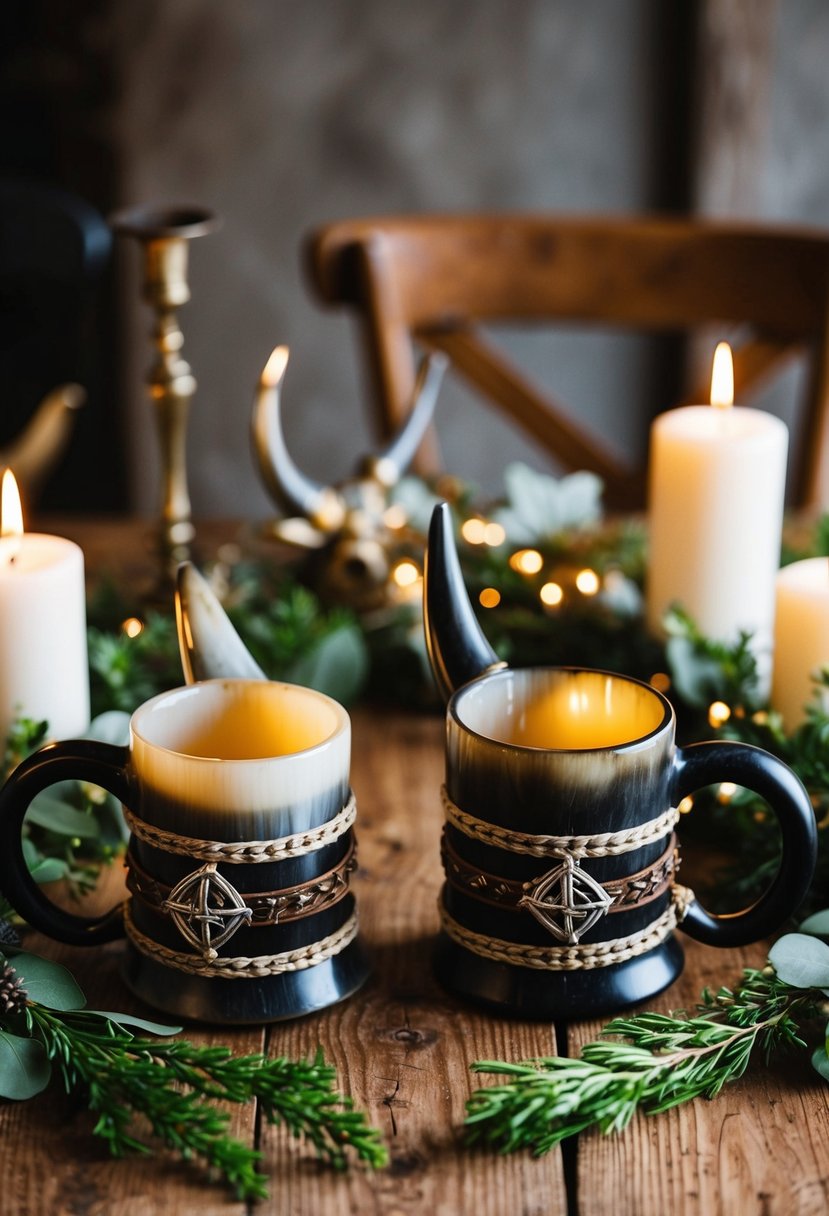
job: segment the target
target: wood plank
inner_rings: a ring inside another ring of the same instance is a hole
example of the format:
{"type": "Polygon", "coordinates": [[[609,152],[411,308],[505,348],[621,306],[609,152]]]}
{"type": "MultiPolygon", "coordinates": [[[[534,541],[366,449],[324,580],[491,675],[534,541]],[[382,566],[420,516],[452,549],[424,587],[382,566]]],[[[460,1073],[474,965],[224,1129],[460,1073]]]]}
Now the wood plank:
{"type": "MultiPolygon", "coordinates": [[[[578,1216],[628,1216],[669,1212],[674,1216],[713,1216],[718,1213],[746,1216],[823,1216],[829,1208],[829,1100],[826,1084],[811,1069],[806,1052],[765,1068],[760,1060],[713,1101],[698,1100],[655,1117],[636,1117],[622,1136],[581,1135],[578,1148],[578,1216]]],[[[703,988],[738,982],[743,966],[762,966],[767,952],[761,944],[742,950],[718,951],[685,939],[686,970],[674,987],[647,1006],[658,1011],[693,1007],[703,988]]],[[[603,1023],[595,1021],[571,1028],[568,1050],[575,1055],[583,1043],[597,1037],[603,1023]]]]}
{"type": "Polygon", "coordinates": [[[696,65],[697,94],[694,108],[697,118],[693,180],[694,209],[701,214],[712,216],[748,216],[756,214],[770,124],[772,76],[779,0],[704,0],[699,7],[696,65]]]}
{"type": "Polygon", "coordinates": [[[431,974],[430,951],[437,924],[436,901],[441,879],[438,845],[442,812],[438,791],[443,777],[442,720],[360,710],[354,716],[353,782],[358,798],[359,871],[355,885],[364,937],[372,955],[375,973],[364,991],[335,1010],[270,1031],[270,1051],[308,1055],[320,1044],[352,1096],[387,1136],[392,1157],[390,1170],[375,1174],[358,1169],[339,1177],[289,1153],[283,1135],[267,1128],[261,1143],[272,1178],[273,1210],[299,1216],[343,1216],[347,1213],[430,1213],[441,1216],[475,1212],[479,1216],[521,1211],[526,1215],[566,1211],[560,1153],[536,1161],[525,1155],[503,1158],[491,1153],[461,1151],[460,1129],[465,1101],[475,1084],[467,1068],[478,1058],[523,1058],[556,1051],[551,1025],[509,1022],[469,1010],[441,993],[431,974]]]}
{"type": "MultiPolygon", "coordinates": [[[[156,1216],[245,1216],[247,1205],[233,1200],[231,1191],[211,1183],[204,1169],[162,1152],[151,1160],[137,1156],[114,1161],[103,1142],[91,1133],[95,1120],[82,1103],[66,1095],[54,1081],[47,1091],[26,1103],[4,1103],[0,1109],[0,1135],[3,1147],[0,1157],[0,1210],[6,1216],[156,1216]]],[[[65,964],[75,975],[91,1007],[136,1014],[169,1023],[171,1018],[157,1014],[132,996],[120,976],[121,943],[90,949],[66,947],[33,932],[26,934],[25,948],[65,964]]],[[[183,1034],[198,1044],[227,1044],[239,1055],[263,1050],[264,1028],[217,1029],[188,1025],[183,1034]]],[[[123,897],[123,871],[117,864],[105,871],[99,889],[82,910],[93,915],[123,897]]],[[[251,1145],[255,1139],[255,1108],[230,1106],[232,1134],[251,1145]]]]}

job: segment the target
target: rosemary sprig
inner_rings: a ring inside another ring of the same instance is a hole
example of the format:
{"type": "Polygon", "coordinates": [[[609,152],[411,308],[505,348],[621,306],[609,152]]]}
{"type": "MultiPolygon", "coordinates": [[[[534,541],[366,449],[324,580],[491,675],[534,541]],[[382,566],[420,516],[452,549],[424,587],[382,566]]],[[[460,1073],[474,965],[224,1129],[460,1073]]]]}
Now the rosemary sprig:
{"type": "Polygon", "coordinates": [[[620,1036],[624,1041],[603,1039],[584,1045],[580,1058],[547,1058],[519,1063],[485,1061],[474,1063],[472,1071],[508,1077],[507,1083],[475,1090],[467,1103],[466,1127],[469,1142],[490,1144],[505,1153],[527,1147],[539,1156],[566,1138],[594,1126],[604,1133],[623,1131],[637,1110],[653,1115],[700,1096],[715,1097],[725,1084],[741,1076],[757,1049],[766,1055],[788,1046],[806,1046],[799,1033],[800,1023],[817,1015],[825,998],[819,988],[797,988],[782,982],[770,967],[763,971],[747,970],[737,989],[721,988],[715,995],[706,990],[695,1015],[645,1013],[615,1019],[604,1028],[603,1035],[620,1036]]]}

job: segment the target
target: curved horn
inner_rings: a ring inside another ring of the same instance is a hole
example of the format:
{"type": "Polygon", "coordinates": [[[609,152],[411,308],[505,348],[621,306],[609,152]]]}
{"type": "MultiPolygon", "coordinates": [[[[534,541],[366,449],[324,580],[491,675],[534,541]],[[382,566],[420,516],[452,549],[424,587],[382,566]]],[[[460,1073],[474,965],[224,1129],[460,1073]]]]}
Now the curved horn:
{"type": "Polygon", "coordinates": [[[11,467],[18,478],[30,491],[44,479],[59,458],[70,436],[75,413],[86,401],[86,392],[79,384],[67,383],[59,386],[45,396],[25,428],[3,452],[0,462],[11,467]]]}
{"type": "Polygon", "coordinates": [[[210,678],[227,678],[266,679],[265,675],[249,653],[208,583],[190,561],[179,565],[175,595],[176,622],[183,673],[187,684],[210,678]]]}
{"type": "Polygon", "coordinates": [[[476,618],[464,584],[453,533],[449,504],[444,502],[434,508],[430,525],[424,571],[424,623],[427,649],[433,673],[442,695],[447,701],[456,688],[484,672],[508,666],[497,655],[487,641],[476,618]]]}
{"type": "Polygon", "coordinates": [[[403,424],[396,435],[378,456],[370,457],[365,464],[366,475],[374,478],[388,488],[396,484],[412,460],[432,419],[439,391],[449,360],[442,352],[431,352],[420,364],[412,396],[412,404],[403,424]]]}
{"type": "Polygon", "coordinates": [[[336,491],[312,480],[298,469],[287,450],[281,423],[281,390],[289,355],[287,346],[279,346],[273,351],[262,372],[254,404],[251,426],[251,436],[254,455],[265,486],[273,499],[288,510],[305,516],[317,527],[326,532],[333,531],[340,526],[344,517],[344,506],[336,491]]]}

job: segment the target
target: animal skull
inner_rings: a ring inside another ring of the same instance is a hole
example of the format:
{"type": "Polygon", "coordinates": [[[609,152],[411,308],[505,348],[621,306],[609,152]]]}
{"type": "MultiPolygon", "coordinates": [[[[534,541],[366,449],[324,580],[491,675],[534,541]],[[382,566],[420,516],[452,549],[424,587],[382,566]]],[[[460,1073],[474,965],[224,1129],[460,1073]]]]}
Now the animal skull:
{"type": "Polygon", "coordinates": [[[399,432],[380,453],[364,458],[357,475],[331,487],[317,483],[298,470],[286,447],[281,421],[281,391],[288,360],[288,349],[282,345],[273,352],[261,376],[252,419],[252,443],[261,478],[273,501],[292,515],[273,522],[270,531],[275,538],[305,552],[311,560],[314,582],[324,599],[348,605],[364,613],[387,605],[391,590],[392,553],[397,539],[385,520],[390,492],[410,463],[431,420],[447,360],[442,354],[432,354],[423,361],[415,386],[412,407],[399,432]]]}

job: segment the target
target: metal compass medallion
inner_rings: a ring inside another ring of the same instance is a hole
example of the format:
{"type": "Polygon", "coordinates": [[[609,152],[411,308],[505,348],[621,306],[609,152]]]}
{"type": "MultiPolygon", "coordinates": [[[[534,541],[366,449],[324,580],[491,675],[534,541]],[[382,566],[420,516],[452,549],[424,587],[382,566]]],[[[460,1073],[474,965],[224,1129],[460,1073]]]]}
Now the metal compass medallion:
{"type": "Polygon", "coordinates": [[[221,875],[216,872],[216,863],[209,863],[184,878],[173,888],[163,907],[171,916],[185,940],[199,950],[205,959],[210,960],[217,958],[217,948],[229,940],[242,925],[250,922],[253,910],[246,905],[236,889],[221,875]]]}
{"type": "Polygon", "coordinates": [[[537,920],[558,939],[569,944],[577,944],[580,939],[608,910],[612,901],[611,897],[602,886],[580,868],[578,861],[568,855],[562,863],[528,886],[527,894],[519,901],[519,906],[526,907],[537,920]]]}

